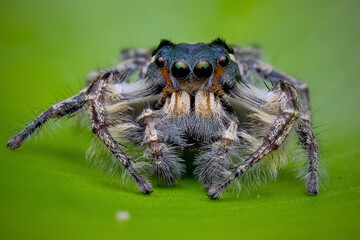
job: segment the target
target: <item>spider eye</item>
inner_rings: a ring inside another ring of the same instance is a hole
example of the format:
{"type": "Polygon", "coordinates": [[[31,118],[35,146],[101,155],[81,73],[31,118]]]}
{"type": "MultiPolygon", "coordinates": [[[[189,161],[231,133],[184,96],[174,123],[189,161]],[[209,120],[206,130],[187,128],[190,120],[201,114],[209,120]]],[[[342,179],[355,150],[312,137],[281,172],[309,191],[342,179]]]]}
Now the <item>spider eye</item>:
{"type": "Polygon", "coordinates": [[[165,59],[162,57],[158,57],[155,59],[155,63],[158,68],[163,68],[165,64],[165,59]]]}
{"type": "Polygon", "coordinates": [[[209,78],[212,74],[213,72],[213,68],[211,64],[209,62],[205,61],[199,61],[194,68],[194,73],[198,78],[205,79],[209,78]]]}
{"type": "Polygon", "coordinates": [[[223,57],[219,57],[218,62],[221,67],[227,67],[229,64],[229,58],[226,56],[221,56],[223,57]]]}
{"type": "Polygon", "coordinates": [[[180,62],[175,62],[171,68],[171,72],[174,77],[178,79],[186,79],[188,76],[190,72],[189,66],[184,62],[178,61],[180,62]]]}

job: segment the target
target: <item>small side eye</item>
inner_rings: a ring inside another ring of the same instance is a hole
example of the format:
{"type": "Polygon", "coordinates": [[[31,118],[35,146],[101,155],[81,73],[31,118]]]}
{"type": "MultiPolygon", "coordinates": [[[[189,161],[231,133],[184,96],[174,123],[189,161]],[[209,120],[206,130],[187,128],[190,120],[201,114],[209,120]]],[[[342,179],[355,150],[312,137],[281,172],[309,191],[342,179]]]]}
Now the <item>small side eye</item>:
{"type": "Polygon", "coordinates": [[[223,68],[228,66],[229,64],[229,58],[226,56],[221,56],[223,57],[219,57],[218,59],[218,63],[222,68],[223,66],[223,68]]]}
{"type": "Polygon", "coordinates": [[[158,57],[155,59],[155,63],[158,68],[163,68],[165,64],[165,59],[162,57],[158,57]]]}

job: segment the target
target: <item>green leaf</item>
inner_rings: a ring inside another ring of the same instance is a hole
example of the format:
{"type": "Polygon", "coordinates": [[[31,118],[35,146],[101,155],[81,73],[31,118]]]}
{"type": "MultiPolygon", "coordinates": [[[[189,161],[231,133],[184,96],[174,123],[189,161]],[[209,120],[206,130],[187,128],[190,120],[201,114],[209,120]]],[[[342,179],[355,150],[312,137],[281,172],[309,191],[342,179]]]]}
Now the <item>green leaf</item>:
{"type": "Polygon", "coordinates": [[[59,2],[37,0],[33,1],[1,1],[0,6],[0,68],[1,76],[0,101],[2,113],[0,117],[1,150],[0,167],[0,204],[1,208],[0,239],[231,239],[235,238],[334,239],[360,239],[359,217],[360,213],[360,144],[359,76],[360,22],[358,1],[264,1],[183,1],[179,2],[157,1],[74,1],[66,0],[59,2]],[[208,42],[219,36],[234,44],[257,44],[263,46],[266,60],[282,71],[305,80],[309,84],[314,122],[322,151],[322,157],[329,179],[317,197],[308,196],[304,183],[296,179],[290,166],[279,173],[278,179],[253,190],[250,194],[226,194],[216,201],[209,200],[205,191],[189,172],[173,187],[155,186],[152,194],[148,196],[141,194],[132,183],[126,185],[92,168],[85,158],[85,152],[90,141],[89,130],[79,128],[76,119],[54,122],[44,129],[38,137],[32,139],[14,151],[4,148],[8,138],[34,115],[29,108],[37,114],[52,103],[72,95],[83,87],[88,72],[92,69],[108,67],[116,63],[119,48],[156,46],[161,38],[169,38],[175,42],[208,42]],[[125,220],[118,221],[116,215],[125,216],[125,220]]]}

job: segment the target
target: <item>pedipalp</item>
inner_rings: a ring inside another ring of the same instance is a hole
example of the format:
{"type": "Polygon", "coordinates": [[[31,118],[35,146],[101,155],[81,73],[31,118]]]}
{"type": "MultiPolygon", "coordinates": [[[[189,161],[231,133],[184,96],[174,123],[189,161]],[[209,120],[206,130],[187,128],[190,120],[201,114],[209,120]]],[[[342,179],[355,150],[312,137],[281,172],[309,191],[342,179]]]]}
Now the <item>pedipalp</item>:
{"type": "Polygon", "coordinates": [[[163,179],[166,185],[171,185],[175,183],[185,171],[183,161],[174,151],[168,144],[164,142],[164,136],[161,136],[161,132],[157,129],[156,125],[158,121],[155,116],[155,113],[150,109],[145,109],[141,115],[139,116],[138,121],[146,125],[145,129],[144,138],[144,142],[152,158],[152,165],[155,175],[163,179]]]}

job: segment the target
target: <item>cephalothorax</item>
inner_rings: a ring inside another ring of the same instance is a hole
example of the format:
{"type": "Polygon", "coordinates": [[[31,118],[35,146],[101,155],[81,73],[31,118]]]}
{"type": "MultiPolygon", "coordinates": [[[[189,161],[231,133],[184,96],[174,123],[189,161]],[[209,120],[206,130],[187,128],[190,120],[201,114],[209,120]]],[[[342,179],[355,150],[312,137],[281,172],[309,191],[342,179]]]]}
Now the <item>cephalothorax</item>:
{"type": "MultiPolygon", "coordinates": [[[[217,39],[208,44],[175,44],[164,39],[155,50],[140,49],[122,51],[123,60],[117,66],[91,73],[89,79],[89,85],[78,94],[54,105],[40,115],[22,131],[8,142],[8,148],[17,148],[38,128],[51,118],[57,118],[87,109],[93,132],[132,176],[141,192],[148,194],[152,192],[152,187],[149,181],[138,173],[136,165],[121,149],[122,138],[144,147],[151,157],[150,165],[153,173],[163,179],[165,183],[171,185],[184,173],[184,165],[178,151],[190,146],[199,148],[199,153],[195,160],[195,174],[209,191],[208,196],[213,199],[218,198],[228,185],[238,177],[250,171],[261,160],[280,147],[292,129],[297,131],[302,148],[307,151],[309,163],[306,186],[308,192],[312,195],[318,194],[318,177],[317,170],[318,146],[310,124],[310,110],[307,84],[272,68],[269,64],[260,61],[260,50],[255,47],[230,47],[222,39],[217,39]],[[129,76],[135,72],[139,72],[139,80],[133,83],[129,81],[129,76]],[[263,81],[271,84],[271,88],[261,88],[258,83],[263,81]]],[[[262,174],[258,170],[252,174],[262,174]]]]}

